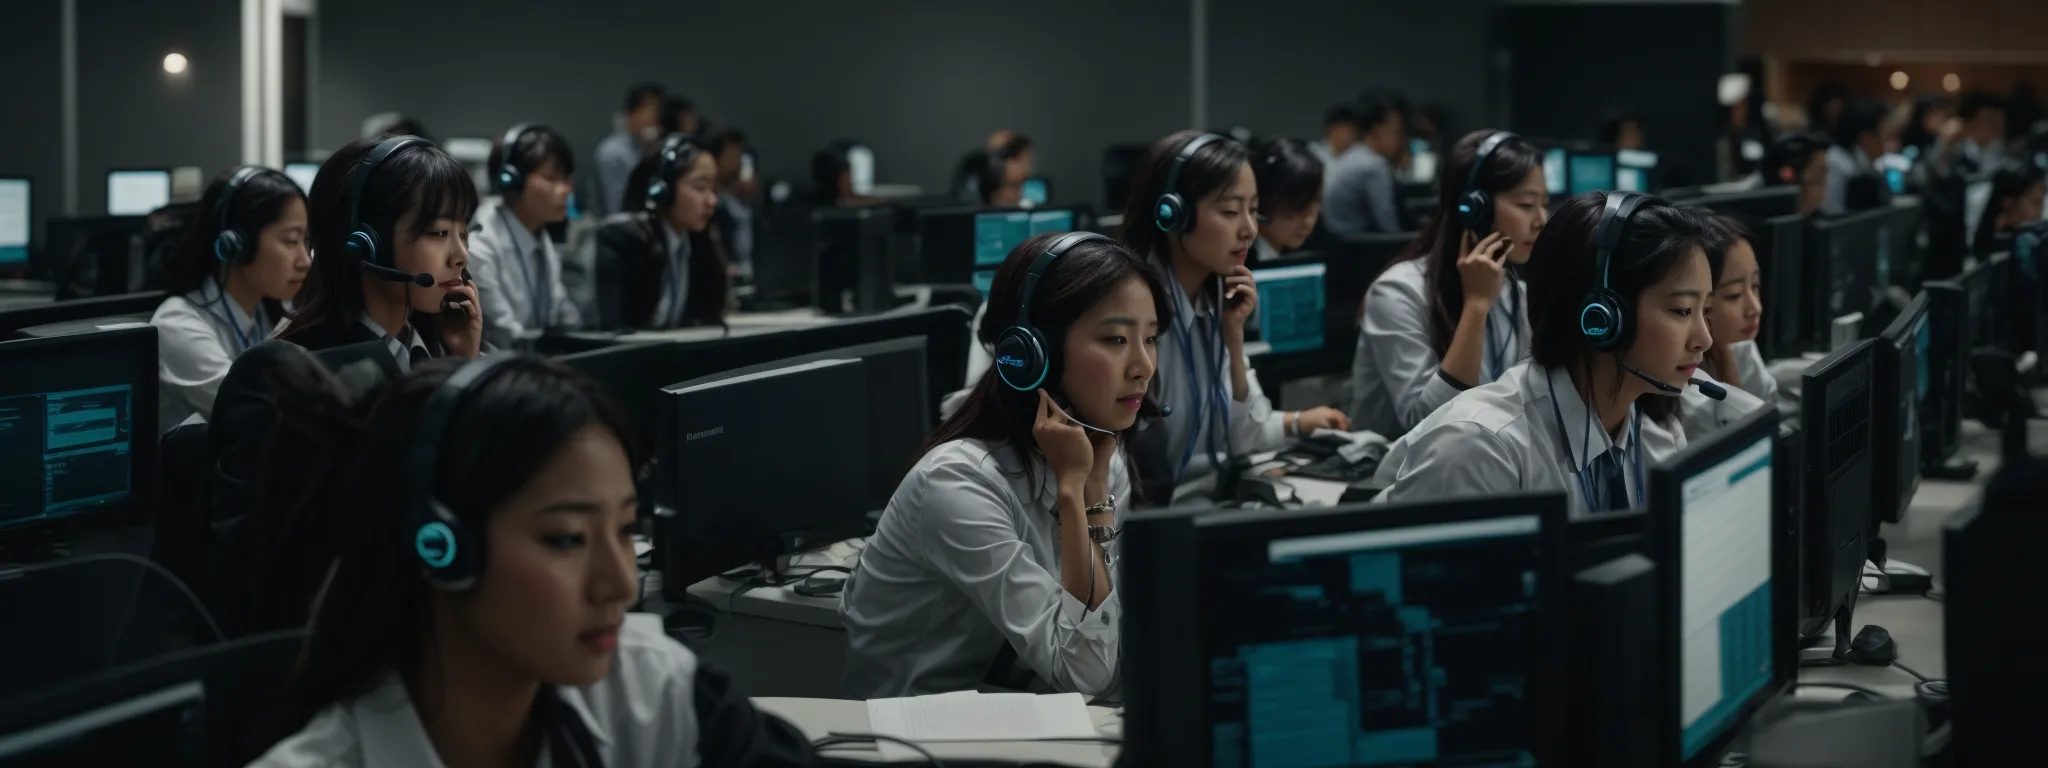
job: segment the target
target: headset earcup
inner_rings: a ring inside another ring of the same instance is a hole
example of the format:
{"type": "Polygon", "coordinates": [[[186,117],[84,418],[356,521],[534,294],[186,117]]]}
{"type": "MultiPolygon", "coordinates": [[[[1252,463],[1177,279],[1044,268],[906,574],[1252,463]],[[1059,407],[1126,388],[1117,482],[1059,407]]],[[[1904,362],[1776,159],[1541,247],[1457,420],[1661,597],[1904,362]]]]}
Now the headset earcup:
{"type": "Polygon", "coordinates": [[[1483,237],[1492,232],[1493,218],[1492,202],[1488,194],[1478,191],[1469,191],[1459,200],[1458,213],[1464,228],[1476,237],[1483,237]]]}
{"type": "Polygon", "coordinates": [[[240,233],[233,229],[226,229],[217,234],[213,247],[214,254],[220,262],[230,264],[239,264],[244,250],[244,243],[240,233]]]}
{"type": "Polygon", "coordinates": [[[518,193],[522,180],[520,173],[516,167],[508,163],[501,165],[497,174],[497,182],[501,194],[507,196],[518,193]]]}
{"type": "Polygon", "coordinates": [[[1161,232],[1173,232],[1181,228],[1185,218],[1185,206],[1181,197],[1177,194],[1169,193],[1159,197],[1154,208],[1155,224],[1161,232]]]}
{"type": "Polygon", "coordinates": [[[480,571],[483,553],[475,538],[469,535],[451,513],[437,501],[428,501],[433,507],[434,514],[415,529],[412,542],[414,555],[433,584],[444,590],[456,591],[468,588],[480,571]]]}
{"type": "Polygon", "coordinates": [[[377,264],[377,258],[379,246],[375,232],[365,225],[350,234],[345,242],[345,246],[348,256],[358,263],[377,264]]]}
{"type": "Polygon", "coordinates": [[[1628,332],[1628,322],[1625,306],[1614,293],[1606,290],[1595,290],[1587,294],[1580,318],[1581,333],[1596,350],[1610,350],[1622,346],[1628,332]]]}
{"type": "Polygon", "coordinates": [[[664,204],[664,199],[667,195],[667,182],[658,180],[651,183],[648,189],[645,207],[649,212],[658,211],[664,204]]]}
{"type": "Polygon", "coordinates": [[[1049,365],[1042,339],[1034,329],[1012,325],[999,335],[994,349],[996,373],[1004,385],[1018,391],[1031,391],[1042,385],[1047,377],[1049,365]]]}

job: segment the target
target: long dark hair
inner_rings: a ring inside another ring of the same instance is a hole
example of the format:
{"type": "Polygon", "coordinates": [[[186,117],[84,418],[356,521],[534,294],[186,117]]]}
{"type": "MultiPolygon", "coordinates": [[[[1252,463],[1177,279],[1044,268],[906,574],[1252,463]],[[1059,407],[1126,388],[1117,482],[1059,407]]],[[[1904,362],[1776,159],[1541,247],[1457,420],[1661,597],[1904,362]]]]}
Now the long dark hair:
{"type": "MultiPolygon", "coordinates": [[[[716,222],[701,231],[680,232],[691,247],[690,271],[685,308],[687,319],[702,323],[717,323],[723,320],[728,299],[727,259],[722,246],[712,234],[716,222]]],[[[659,282],[668,267],[660,212],[645,211],[649,189],[662,170],[661,149],[668,142],[666,138],[652,146],[630,173],[620,209],[630,213],[646,230],[656,256],[650,268],[654,279],[659,282]]],[[[703,142],[685,137],[670,176],[665,181],[671,190],[675,190],[700,156],[715,156],[703,142]]],[[[629,318],[630,324],[643,325],[652,315],[653,303],[645,307],[646,317],[629,318]]]]}
{"type": "MultiPolygon", "coordinates": [[[[349,235],[349,179],[351,171],[378,144],[376,140],[358,140],[331,155],[317,172],[308,205],[309,240],[316,257],[296,299],[289,326],[277,337],[288,340],[314,338],[357,323],[366,306],[360,275],[344,246],[349,235]]],[[[374,228],[385,249],[396,249],[401,241],[420,237],[440,218],[469,222],[479,202],[475,185],[462,165],[437,146],[416,144],[387,156],[367,181],[363,195],[362,223],[374,228]],[[419,212],[409,232],[398,232],[395,223],[408,211],[419,212]]]]}
{"type": "MultiPolygon", "coordinates": [[[[366,410],[357,435],[337,453],[272,463],[274,473],[334,473],[317,484],[332,490],[328,498],[314,501],[310,510],[326,542],[335,571],[314,614],[311,638],[287,688],[290,723],[301,724],[326,707],[369,692],[387,669],[410,679],[420,668],[431,627],[431,589],[412,556],[406,511],[412,498],[404,479],[407,451],[426,401],[466,360],[436,359],[400,380],[389,382],[366,410]]],[[[539,471],[573,435],[589,425],[602,425],[616,436],[637,468],[625,421],[592,381],[557,363],[532,356],[505,361],[452,415],[445,434],[464,436],[439,445],[433,493],[478,539],[484,539],[491,516],[521,485],[506,479],[529,478],[539,471]]],[[[415,706],[428,713],[437,691],[424,687],[415,706]]]]}
{"type": "MultiPolygon", "coordinates": [[[[225,288],[224,266],[214,252],[215,237],[222,231],[216,209],[229,179],[241,169],[235,168],[219,173],[207,186],[177,246],[160,266],[165,292],[171,295],[183,295],[198,291],[213,278],[220,277],[225,288]]],[[[297,184],[280,172],[265,168],[245,180],[229,205],[227,221],[246,236],[244,253],[253,253],[260,249],[261,231],[279,219],[287,201],[305,198],[297,184]]],[[[273,320],[284,317],[283,304],[266,296],[261,300],[266,316],[273,320]]]]}
{"type": "MultiPolygon", "coordinates": [[[[1742,215],[1716,213],[1703,207],[1687,206],[1687,210],[1704,217],[1719,231],[1723,246],[1719,249],[1707,249],[1706,254],[1709,262],[1711,294],[1718,295],[1725,267],[1728,252],[1739,242],[1749,243],[1754,248],[1758,227],[1747,222],[1742,215]]],[[[1713,355],[1708,354],[1702,362],[1702,367],[1718,379],[1725,379],[1727,372],[1716,369],[1713,355]]],[[[1732,343],[1716,337],[1710,344],[1709,350],[1732,343]]]]}
{"type": "MultiPolygon", "coordinates": [[[[1063,372],[1060,362],[1067,333],[1076,320],[1132,276],[1142,279],[1151,293],[1156,314],[1164,323],[1170,310],[1164,283],[1133,252],[1115,241],[1093,240],[1072,246],[1049,266],[1034,290],[1030,310],[1031,324],[1044,334],[1053,362],[1045,377],[1049,387],[1056,386],[1063,372]]],[[[992,361],[955,414],[932,432],[918,452],[919,458],[945,443],[964,438],[1009,442],[1024,458],[1039,454],[1033,434],[1038,395],[1034,392],[1019,392],[1002,383],[992,361]]],[[[1048,233],[1029,238],[1013,250],[996,272],[989,291],[986,309],[977,331],[978,342],[991,349],[1002,331],[1016,322],[1030,265],[1064,233],[1048,233]]],[[[1135,463],[1126,461],[1132,489],[1139,489],[1135,463]]],[[[1028,485],[1038,485],[1031,462],[1024,463],[1028,485]]]]}
{"type": "MultiPolygon", "coordinates": [[[[1188,130],[1172,134],[1154,143],[1133,170],[1124,211],[1124,222],[1117,238],[1141,258],[1156,259],[1172,275],[1167,233],[1155,226],[1155,201],[1167,191],[1168,177],[1176,157],[1183,147],[1204,133],[1200,131],[1188,130]]],[[[1209,143],[1197,150],[1181,170],[1175,192],[1187,203],[1187,217],[1198,217],[1196,208],[1204,200],[1236,180],[1239,168],[1249,162],[1248,150],[1236,141],[1226,138],[1209,143]]],[[[1162,321],[1171,316],[1162,314],[1162,321]]]]}
{"type": "Polygon", "coordinates": [[[1988,256],[1999,249],[1998,219],[2018,198],[2023,196],[2034,186],[2044,183],[2044,172],[2029,161],[2007,160],[1992,174],[1989,201],[1980,217],[1972,245],[1973,252],[1980,257],[1988,256]]]}
{"type": "MultiPolygon", "coordinates": [[[[1595,229],[1602,218],[1607,193],[1590,192],[1567,199],[1548,223],[1535,245],[1526,273],[1531,313],[1531,357],[1535,365],[1585,372],[1599,351],[1593,348],[1581,331],[1580,318],[1588,288],[1598,284],[1595,229]]],[[[1641,291],[1665,278],[1696,247],[1711,255],[1726,248],[1725,236],[1705,215],[1672,205],[1659,197],[1644,202],[1630,217],[1618,249],[1612,254],[1608,279],[1611,290],[1639,310],[1641,291]]],[[[1665,424],[1674,423],[1680,406],[1679,397],[1641,397],[1636,401],[1643,414],[1665,424]]],[[[1619,387],[1625,374],[1617,368],[1612,386],[1619,387]]],[[[1632,331],[1626,344],[1616,351],[1617,355],[1634,342],[1632,331]]],[[[1627,317],[1628,328],[1635,327],[1636,317],[1627,317]]],[[[1599,382],[1590,382],[1596,392],[1604,386],[1599,382]]]]}
{"type": "MultiPolygon", "coordinates": [[[[1434,352],[1441,358],[1451,342],[1463,304],[1462,277],[1456,266],[1465,232],[1462,221],[1455,212],[1460,198],[1464,195],[1480,143],[1498,131],[1483,129],[1466,134],[1449,151],[1445,168],[1438,175],[1438,211],[1427,230],[1423,230],[1400,261],[1427,258],[1424,270],[1431,344],[1434,352]]],[[[1494,148],[1480,174],[1479,185],[1496,199],[1524,181],[1532,170],[1542,167],[1543,153],[1520,136],[1504,140],[1494,148]]],[[[1511,292],[1514,312],[1521,313],[1520,292],[1511,292]]]]}

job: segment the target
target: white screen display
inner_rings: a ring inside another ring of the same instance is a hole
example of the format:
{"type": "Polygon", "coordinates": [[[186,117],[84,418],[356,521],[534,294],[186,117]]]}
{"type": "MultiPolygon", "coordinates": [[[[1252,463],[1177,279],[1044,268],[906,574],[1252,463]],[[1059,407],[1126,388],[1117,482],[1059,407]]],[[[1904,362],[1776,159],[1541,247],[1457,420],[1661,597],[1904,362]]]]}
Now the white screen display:
{"type": "Polygon", "coordinates": [[[155,170],[137,171],[113,171],[107,175],[107,215],[146,215],[169,203],[171,194],[171,177],[169,171],[155,170]]]}
{"type": "Polygon", "coordinates": [[[1681,651],[1681,722],[1685,759],[1726,728],[1741,704],[1772,677],[1771,616],[1772,439],[1765,437],[1726,460],[1682,482],[1681,651]]]}

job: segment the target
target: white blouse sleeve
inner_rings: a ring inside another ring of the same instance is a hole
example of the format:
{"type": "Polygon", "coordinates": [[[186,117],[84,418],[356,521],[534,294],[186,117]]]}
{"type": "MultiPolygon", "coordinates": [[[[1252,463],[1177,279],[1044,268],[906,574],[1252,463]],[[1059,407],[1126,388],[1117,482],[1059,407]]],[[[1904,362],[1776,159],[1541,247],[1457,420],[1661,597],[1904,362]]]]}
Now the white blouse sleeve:
{"type": "MultiPolygon", "coordinates": [[[[1384,379],[1380,384],[1390,393],[1396,418],[1404,431],[1412,428],[1464,389],[1441,373],[1441,361],[1430,342],[1427,298],[1401,281],[1383,280],[1375,282],[1368,291],[1358,350],[1359,355],[1372,355],[1384,379]]],[[[1460,382],[1465,387],[1476,386],[1480,382],[1460,382]]]]}
{"type": "Polygon", "coordinates": [[[1422,434],[1410,434],[1411,441],[1391,484],[1380,496],[1387,501],[1421,500],[1517,491],[1520,487],[1524,468],[1513,450],[1495,435],[1472,421],[1454,421],[1439,425],[1422,434]]]}
{"type": "Polygon", "coordinates": [[[166,299],[152,320],[157,329],[159,346],[159,376],[163,391],[188,405],[195,412],[210,419],[214,401],[221,383],[235,359],[212,324],[180,298],[166,299]]]}

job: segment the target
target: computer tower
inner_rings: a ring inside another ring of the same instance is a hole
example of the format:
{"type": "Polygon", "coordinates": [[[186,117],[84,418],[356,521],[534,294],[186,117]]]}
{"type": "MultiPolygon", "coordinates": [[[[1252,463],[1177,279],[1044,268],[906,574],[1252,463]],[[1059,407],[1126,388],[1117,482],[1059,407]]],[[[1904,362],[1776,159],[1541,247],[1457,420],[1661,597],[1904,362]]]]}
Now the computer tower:
{"type": "Polygon", "coordinates": [[[1641,554],[1631,553],[1574,573],[1569,598],[1571,652],[1569,765],[1622,768],[1657,764],[1659,696],[1657,624],[1642,617],[1658,615],[1655,564],[1641,554]]]}

